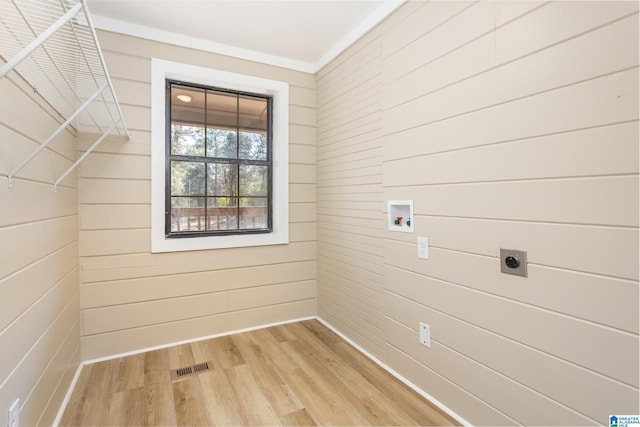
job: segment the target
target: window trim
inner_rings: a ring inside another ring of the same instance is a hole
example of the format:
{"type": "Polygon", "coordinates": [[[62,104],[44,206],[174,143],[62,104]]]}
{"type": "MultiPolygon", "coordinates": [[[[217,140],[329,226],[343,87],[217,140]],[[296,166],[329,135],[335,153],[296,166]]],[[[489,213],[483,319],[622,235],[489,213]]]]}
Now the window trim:
{"type": "Polygon", "coordinates": [[[285,244],[289,243],[288,159],[289,143],[289,85],[285,82],[261,78],[153,58],[151,65],[151,107],[152,121],[151,144],[151,249],[152,253],[285,244]],[[232,90],[271,96],[273,104],[272,139],[273,182],[272,195],[272,221],[273,231],[269,233],[217,235],[188,238],[166,238],[165,233],[165,219],[166,207],[165,203],[166,129],[166,100],[165,85],[167,79],[232,90]]]}

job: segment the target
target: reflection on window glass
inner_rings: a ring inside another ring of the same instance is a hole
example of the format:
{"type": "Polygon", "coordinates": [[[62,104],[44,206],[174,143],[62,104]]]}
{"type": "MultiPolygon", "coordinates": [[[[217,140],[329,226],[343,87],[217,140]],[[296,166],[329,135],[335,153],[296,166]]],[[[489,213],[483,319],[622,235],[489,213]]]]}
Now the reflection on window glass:
{"type": "Polygon", "coordinates": [[[204,230],[205,224],[201,219],[205,204],[205,198],[201,197],[171,197],[171,232],[192,231],[199,231],[204,230]]]}
{"type": "Polygon", "coordinates": [[[236,94],[228,93],[212,90],[206,90],[206,123],[208,127],[217,128],[221,128],[236,129],[238,126],[238,97],[236,94]]]}
{"type": "Polygon", "coordinates": [[[238,213],[237,198],[232,198],[217,197],[213,198],[208,198],[208,208],[207,212],[208,216],[208,221],[209,230],[232,230],[238,228],[238,213]]]}
{"type": "Polygon", "coordinates": [[[238,116],[238,127],[246,129],[250,129],[258,131],[267,131],[268,115],[268,103],[266,99],[252,97],[240,96],[238,98],[238,107],[239,111],[238,116]]]}
{"type": "Polygon", "coordinates": [[[268,198],[262,198],[252,197],[250,198],[244,197],[240,199],[240,222],[239,226],[241,229],[262,228],[267,227],[268,210],[267,206],[268,198]]]}

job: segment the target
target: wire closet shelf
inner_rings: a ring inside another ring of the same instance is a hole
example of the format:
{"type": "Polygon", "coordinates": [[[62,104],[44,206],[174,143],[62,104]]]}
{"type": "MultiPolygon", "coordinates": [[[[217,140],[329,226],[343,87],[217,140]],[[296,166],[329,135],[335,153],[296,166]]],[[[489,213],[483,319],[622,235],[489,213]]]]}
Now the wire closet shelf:
{"type": "MultiPolygon", "coordinates": [[[[28,83],[60,116],[64,122],[21,163],[15,166],[8,174],[9,187],[12,188],[15,175],[54,140],[66,127],[71,126],[78,130],[101,134],[100,138],[54,183],[54,191],[63,179],[108,135],[114,132],[129,139],[129,135],[98,41],[85,0],[0,0],[0,80],[13,71],[28,83]]],[[[0,102],[8,104],[9,100],[0,98],[0,102]]]]}

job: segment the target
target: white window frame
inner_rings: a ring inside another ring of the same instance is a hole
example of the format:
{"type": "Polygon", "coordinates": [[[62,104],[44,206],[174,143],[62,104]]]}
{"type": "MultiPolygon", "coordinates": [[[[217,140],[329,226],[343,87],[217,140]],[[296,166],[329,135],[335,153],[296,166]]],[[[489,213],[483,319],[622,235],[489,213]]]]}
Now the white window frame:
{"type": "Polygon", "coordinates": [[[289,243],[289,199],[288,192],[289,182],[288,175],[289,163],[288,159],[289,145],[289,85],[285,82],[261,78],[153,58],[151,65],[151,105],[152,123],[151,148],[151,251],[155,253],[285,244],[289,243]],[[165,238],[165,206],[166,118],[166,79],[176,80],[208,86],[271,96],[273,100],[272,147],[273,170],[272,215],[273,232],[258,234],[212,236],[201,236],[185,238],[165,238]]]}

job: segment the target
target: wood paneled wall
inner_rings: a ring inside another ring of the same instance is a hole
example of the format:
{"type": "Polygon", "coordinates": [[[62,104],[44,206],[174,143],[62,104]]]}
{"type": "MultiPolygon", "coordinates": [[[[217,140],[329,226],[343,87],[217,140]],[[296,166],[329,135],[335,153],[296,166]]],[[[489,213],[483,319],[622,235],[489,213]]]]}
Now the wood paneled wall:
{"type": "MultiPolygon", "coordinates": [[[[316,315],[316,286],[315,79],[313,75],[107,32],[99,32],[99,40],[132,137],[129,142],[105,141],[81,166],[79,180],[80,225],[81,303],[83,324],[82,357],[87,360],[264,324],[316,315]],[[152,254],[150,248],[151,61],[152,57],[288,82],[290,87],[290,244],[263,247],[152,254]]],[[[80,135],[80,150],[89,147],[88,135],[80,135]]]]}
{"type": "Polygon", "coordinates": [[[75,131],[69,127],[64,131],[14,178],[13,189],[8,188],[8,174],[59,127],[63,120],[16,74],[12,72],[0,80],[0,417],[4,425],[9,408],[16,399],[20,400],[20,424],[24,426],[50,425],[54,419],[80,362],[80,341],[77,189],[75,172],[65,179],[54,194],[53,184],[75,161],[77,152],[75,131]]]}
{"type": "Polygon", "coordinates": [[[329,64],[318,76],[318,276],[321,284],[318,288],[318,310],[321,317],[375,355],[384,353],[384,284],[382,155],[381,64],[380,31],[377,27],[337,60],[329,64]]]}
{"type": "Polygon", "coordinates": [[[318,73],[318,289],[319,315],[474,425],[593,425],[607,423],[609,413],[639,413],[638,269],[638,2],[430,2],[409,2],[318,73]],[[415,211],[414,234],[386,231],[386,200],[412,199],[415,211]],[[523,278],[499,273],[499,248],[527,250],[529,277],[523,278]],[[430,260],[417,260],[417,236],[429,236],[430,260]],[[431,325],[432,348],[419,345],[418,322],[431,325]]]}

